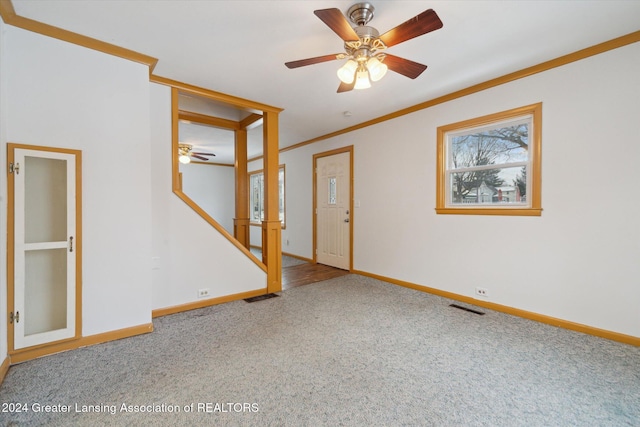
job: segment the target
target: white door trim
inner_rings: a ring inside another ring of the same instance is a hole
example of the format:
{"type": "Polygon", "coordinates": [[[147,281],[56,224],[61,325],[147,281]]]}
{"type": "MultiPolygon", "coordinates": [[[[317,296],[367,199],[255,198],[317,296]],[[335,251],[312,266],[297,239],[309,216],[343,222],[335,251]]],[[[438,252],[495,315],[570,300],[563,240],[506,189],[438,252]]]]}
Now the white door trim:
{"type": "Polygon", "coordinates": [[[9,290],[7,305],[13,321],[9,325],[9,351],[15,351],[80,337],[81,325],[80,277],[81,265],[80,207],[81,203],[81,152],[77,150],[68,150],[50,147],[32,146],[8,143],[8,158],[14,169],[9,175],[9,195],[8,248],[11,264],[7,270],[9,290]],[[55,236],[53,240],[30,242],[25,242],[25,196],[26,156],[66,161],[66,221],[66,232],[64,236],[55,236]],[[26,279],[25,258],[27,253],[35,254],[39,251],[48,251],[57,249],[66,252],[66,295],[63,299],[66,309],[62,319],[66,319],[65,326],[48,331],[25,331],[25,318],[33,318],[34,313],[27,313],[26,295],[24,285],[26,279]]]}

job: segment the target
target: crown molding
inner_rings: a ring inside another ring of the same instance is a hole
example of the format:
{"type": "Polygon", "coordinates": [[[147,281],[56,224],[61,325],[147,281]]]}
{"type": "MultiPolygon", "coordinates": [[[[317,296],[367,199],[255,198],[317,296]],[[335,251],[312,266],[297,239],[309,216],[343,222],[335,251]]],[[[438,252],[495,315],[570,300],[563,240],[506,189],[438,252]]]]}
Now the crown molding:
{"type": "Polygon", "coordinates": [[[555,68],[612,50],[635,43],[640,41],[640,30],[569,54],[539,64],[480,83],[397,111],[339,130],[304,141],[281,149],[281,153],[305,146],[313,143],[328,139],[393,119],[479,92],[555,68]]]}
{"type": "Polygon", "coordinates": [[[85,47],[111,55],[143,64],[149,68],[149,74],[151,74],[159,59],[144,54],[82,35],[47,24],[17,15],[13,6],[11,0],[0,0],[0,16],[6,24],[37,33],[46,36],[85,47]]]}

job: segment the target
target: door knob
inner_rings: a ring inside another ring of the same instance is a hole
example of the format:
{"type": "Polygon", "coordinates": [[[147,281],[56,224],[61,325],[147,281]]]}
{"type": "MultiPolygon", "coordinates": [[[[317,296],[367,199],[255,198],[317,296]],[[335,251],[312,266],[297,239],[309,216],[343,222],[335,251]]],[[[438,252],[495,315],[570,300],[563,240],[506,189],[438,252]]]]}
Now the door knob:
{"type": "Polygon", "coordinates": [[[343,221],[346,223],[349,223],[350,222],[349,218],[347,218],[343,221]]]}

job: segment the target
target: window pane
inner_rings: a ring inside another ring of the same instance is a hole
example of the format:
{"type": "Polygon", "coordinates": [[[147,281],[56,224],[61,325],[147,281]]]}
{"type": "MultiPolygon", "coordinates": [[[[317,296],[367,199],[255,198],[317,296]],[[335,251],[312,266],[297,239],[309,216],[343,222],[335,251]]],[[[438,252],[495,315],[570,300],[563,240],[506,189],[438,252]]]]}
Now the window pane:
{"type": "Polygon", "coordinates": [[[285,218],[285,172],[283,166],[279,170],[279,217],[280,221],[284,224],[285,218]]]}
{"type": "Polygon", "coordinates": [[[438,127],[437,140],[436,213],[441,214],[458,214],[540,216],[542,211],[541,202],[541,169],[540,164],[542,103],[538,103],[438,127]]]}
{"type": "Polygon", "coordinates": [[[529,123],[520,123],[507,126],[501,126],[497,128],[474,131],[460,135],[450,136],[449,169],[467,168],[479,166],[528,161],[529,133],[529,123]]]}
{"type": "MultiPolygon", "coordinates": [[[[249,183],[250,189],[249,193],[250,207],[250,221],[256,223],[262,222],[264,219],[264,172],[256,172],[251,174],[250,175],[249,183]]],[[[285,224],[285,170],[282,165],[279,169],[278,177],[279,181],[278,185],[279,191],[279,218],[283,225],[285,224]]]]}
{"type": "Polygon", "coordinates": [[[328,181],[328,204],[330,205],[334,205],[337,203],[336,194],[336,177],[330,177],[328,181]]]}
{"type": "Polygon", "coordinates": [[[511,167],[459,173],[454,172],[450,174],[451,204],[463,205],[476,204],[506,205],[513,204],[520,205],[526,203],[527,190],[526,183],[526,167],[511,167]]]}
{"type": "Polygon", "coordinates": [[[263,174],[255,174],[250,176],[250,220],[257,222],[261,221],[263,216],[262,207],[262,186],[263,174]]]}

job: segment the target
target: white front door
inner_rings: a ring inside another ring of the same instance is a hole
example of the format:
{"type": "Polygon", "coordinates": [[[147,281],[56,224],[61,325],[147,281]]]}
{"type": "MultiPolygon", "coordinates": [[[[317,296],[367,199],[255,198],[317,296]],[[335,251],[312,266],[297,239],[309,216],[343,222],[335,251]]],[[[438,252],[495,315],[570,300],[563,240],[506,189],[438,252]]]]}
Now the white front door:
{"type": "Polygon", "coordinates": [[[316,240],[317,244],[316,251],[316,262],[339,268],[349,270],[351,262],[350,240],[351,230],[351,152],[343,152],[336,154],[316,158],[316,240]]]}
{"type": "Polygon", "coordinates": [[[10,284],[13,295],[10,320],[13,331],[13,349],[20,349],[76,337],[77,305],[76,267],[79,244],[77,233],[76,167],[81,153],[69,150],[59,150],[9,144],[10,176],[9,183],[13,190],[10,195],[10,206],[13,205],[13,249],[13,279],[10,284]]]}

